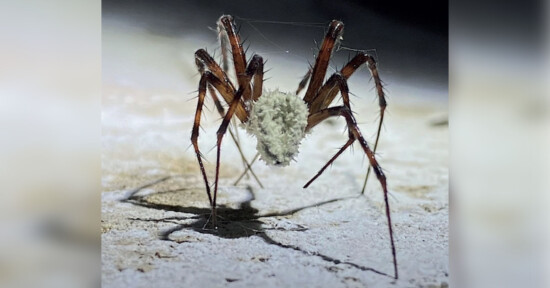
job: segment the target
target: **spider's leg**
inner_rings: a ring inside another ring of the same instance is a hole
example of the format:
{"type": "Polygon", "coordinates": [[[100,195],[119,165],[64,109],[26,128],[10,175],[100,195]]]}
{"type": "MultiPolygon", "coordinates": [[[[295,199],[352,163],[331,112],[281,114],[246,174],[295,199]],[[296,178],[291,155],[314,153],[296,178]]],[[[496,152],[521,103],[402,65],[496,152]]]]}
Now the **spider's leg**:
{"type": "Polygon", "coordinates": [[[237,32],[234,24],[233,17],[229,15],[222,15],[218,21],[218,29],[223,32],[222,34],[228,39],[231,47],[234,65],[239,87],[243,87],[243,95],[242,97],[245,101],[250,99],[250,81],[245,80],[247,79],[246,70],[246,56],[241,43],[240,37],[237,32]]]}
{"type": "Polygon", "coordinates": [[[257,73],[259,69],[263,67],[263,58],[257,55],[254,55],[247,68],[246,73],[246,81],[245,86],[241,86],[235,95],[233,101],[230,105],[228,110],[217,132],[217,156],[216,165],[215,182],[213,200],[213,208],[212,213],[214,226],[216,226],[216,203],[218,186],[219,174],[220,162],[221,150],[221,146],[223,138],[227,130],[232,117],[235,113],[237,108],[241,103],[241,98],[245,89],[244,87],[249,86],[253,76],[257,73]]]}
{"type": "Polygon", "coordinates": [[[318,173],[303,186],[303,188],[308,188],[308,186],[318,178],[324,171],[329,166],[356,140],[353,138],[349,138],[345,145],[324,165],[318,173]]]}
{"type": "MultiPolygon", "coordinates": [[[[375,144],[373,150],[374,153],[376,153],[377,148],[384,117],[384,113],[387,105],[383,88],[379,75],[377,67],[376,62],[372,56],[368,56],[367,60],[369,69],[374,80],[378,96],[379,102],[380,111],[380,115],[376,137],[375,144]]],[[[371,169],[372,165],[369,165],[366,176],[364,182],[361,194],[365,194],[364,193],[371,169]]]]}
{"type": "Polygon", "coordinates": [[[303,100],[309,105],[313,99],[317,94],[319,89],[323,83],[324,79],[329,63],[332,53],[336,43],[340,40],[343,33],[344,24],[341,21],[333,20],[330,24],[318,54],[315,64],[313,68],[311,77],[308,88],[304,97],[303,100]]]}
{"type": "Polygon", "coordinates": [[[198,100],[194,123],[192,131],[191,141],[195,151],[206,188],[207,193],[210,203],[211,207],[213,207],[213,200],[211,195],[210,188],[207,177],[202,160],[202,155],[199,148],[198,143],[199,130],[202,111],[206,94],[207,84],[208,79],[214,75],[207,71],[201,75],[201,78],[199,84],[199,91],[198,100]]]}
{"type": "MultiPolygon", "coordinates": [[[[225,73],[209,54],[203,49],[198,49],[195,54],[195,61],[199,71],[202,75],[206,69],[216,76],[212,78],[213,81],[208,83],[212,84],[224,99],[226,103],[230,104],[233,103],[233,99],[236,91],[233,85],[225,73]]],[[[247,113],[243,103],[241,101],[236,109],[235,113],[241,122],[245,122],[248,117],[248,113],[247,113]]]]}
{"type": "MultiPolygon", "coordinates": [[[[329,117],[342,116],[346,119],[347,124],[353,139],[348,140],[348,143],[329,161],[330,163],[336,159],[351,143],[348,145],[350,141],[358,140],[368,159],[381,185],[384,194],[385,208],[388,224],[394,268],[394,276],[396,280],[398,277],[398,273],[396,255],[391,218],[388,197],[386,178],[372,151],[361,133],[354,117],[350,109],[344,106],[338,106],[324,109],[316,113],[309,116],[308,121],[308,126],[309,128],[313,127],[329,117]]],[[[324,165],[326,166],[313,178],[317,178],[324,170],[329,165],[324,165]]],[[[306,185],[309,185],[313,179],[306,185]]]]}
{"type": "Polygon", "coordinates": [[[299,85],[296,91],[296,95],[297,95],[303,90],[310,79],[311,78],[312,70],[313,69],[309,68],[305,75],[303,77],[299,84],[299,85]]]}
{"type": "Polygon", "coordinates": [[[263,61],[258,61],[256,65],[257,65],[256,71],[253,77],[252,98],[253,102],[259,99],[263,92],[263,84],[264,78],[263,80],[264,72],[264,65],[263,61]]]}
{"type": "MultiPolygon", "coordinates": [[[[212,73],[219,79],[228,84],[228,89],[235,90],[235,89],[232,83],[229,79],[226,72],[218,65],[210,54],[206,50],[202,49],[198,49],[195,53],[195,62],[198,69],[201,74],[208,69],[212,73]]],[[[236,91],[233,91],[233,95],[234,93],[236,91]]],[[[228,99],[231,100],[233,99],[228,99]]]]}
{"type": "Polygon", "coordinates": [[[395,247],[394,243],[392,225],[388,197],[386,178],[380,166],[374,156],[374,152],[370,150],[369,146],[360,131],[350,106],[349,93],[346,78],[340,73],[335,73],[327,82],[329,87],[333,82],[337,84],[342,95],[344,106],[326,108],[317,112],[313,112],[308,118],[307,131],[328,118],[336,116],[344,116],[347,123],[349,134],[349,140],[328,162],[303,188],[307,188],[316,178],[320,176],[323,172],[335,159],[357,139],[369,159],[370,164],[374,169],[376,175],[382,186],[384,196],[386,212],[389,230],[392,253],[393,258],[395,278],[398,279],[398,274],[395,247]]]}
{"type": "MultiPolygon", "coordinates": [[[[261,188],[264,188],[261,182],[252,169],[251,166],[254,161],[253,160],[250,164],[244,155],[238,138],[231,128],[227,128],[240,154],[242,160],[245,167],[245,173],[246,173],[250,170],[251,173],[261,188]]],[[[221,104],[212,85],[208,85],[208,89],[218,111],[222,118],[223,118],[225,114],[225,110],[223,106],[221,104]]]]}
{"type": "MultiPolygon", "coordinates": [[[[340,73],[334,73],[331,77],[323,87],[330,87],[334,86],[339,85],[339,89],[334,89],[341,92],[344,104],[344,106],[351,110],[349,99],[349,91],[346,80],[340,73]],[[331,85],[334,83],[336,85],[331,85]]],[[[308,131],[316,125],[323,121],[327,118],[332,116],[336,116],[339,114],[332,115],[329,113],[317,113],[316,103],[323,101],[317,101],[313,100],[315,101],[311,103],[310,112],[310,117],[308,117],[308,124],[305,131],[308,131]]],[[[349,140],[325,165],[314,177],[307,182],[303,188],[306,188],[323,173],[325,169],[333,163],[355,140],[355,139],[351,131],[348,126],[349,140]]],[[[321,90],[319,94],[323,95],[327,94],[328,90],[324,91],[321,90]]],[[[315,98],[318,99],[324,97],[324,96],[315,98]]]]}
{"type": "Polygon", "coordinates": [[[310,104],[310,114],[313,114],[323,109],[327,108],[334,99],[338,92],[342,93],[342,98],[345,106],[350,108],[349,95],[349,90],[347,84],[347,80],[340,72],[336,72],[329,78],[319,91],[318,95],[314,98],[310,104]]]}
{"type": "MultiPolygon", "coordinates": [[[[234,183],[235,186],[238,185],[238,184],[243,177],[247,174],[249,168],[251,168],[251,167],[259,157],[260,155],[260,154],[258,151],[250,163],[249,167],[246,168],[237,179],[234,183]]],[[[262,187],[263,189],[263,186],[262,187]]]]}

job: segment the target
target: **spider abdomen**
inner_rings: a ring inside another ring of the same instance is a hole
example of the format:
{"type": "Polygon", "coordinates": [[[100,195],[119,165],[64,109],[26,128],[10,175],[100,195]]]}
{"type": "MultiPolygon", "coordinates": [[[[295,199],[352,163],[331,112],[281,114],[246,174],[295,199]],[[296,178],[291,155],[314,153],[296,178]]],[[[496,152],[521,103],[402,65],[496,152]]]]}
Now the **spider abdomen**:
{"type": "Polygon", "coordinates": [[[257,101],[252,104],[250,115],[247,124],[247,131],[257,137],[257,149],[260,154],[262,160],[271,165],[288,166],[290,162],[297,155],[300,143],[305,136],[305,129],[307,125],[307,120],[309,112],[306,103],[294,94],[281,92],[277,90],[271,91],[264,91],[263,95],[257,101]]]}

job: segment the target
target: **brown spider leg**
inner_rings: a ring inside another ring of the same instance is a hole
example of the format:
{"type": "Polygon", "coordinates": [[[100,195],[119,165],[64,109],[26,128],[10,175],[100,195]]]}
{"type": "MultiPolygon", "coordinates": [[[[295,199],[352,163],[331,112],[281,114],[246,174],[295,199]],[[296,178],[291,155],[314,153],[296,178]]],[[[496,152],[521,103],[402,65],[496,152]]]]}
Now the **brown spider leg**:
{"type": "Polygon", "coordinates": [[[217,224],[216,213],[216,204],[218,185],[220,164],[221,148],[223,137],[227,129],[233,115],[234,115],[239,104],[241,104],[241,98],[245,89],[244,87],[249,86],[253,76],[257,73],[259,68],[263,67],[263,61],[262,57],[258,55],[254,55],[247,68],[246,73],[246,82],[244,86],[241,86],[235,95],[234,100],[231,104],[217,132],[217,156],[216,165],[215,182],[213,200],[212,211],[213,223],[215,228],[217,224]]]}
{"type": "MultiPolygon", "coordinates": [[[[235,90],[235,88],[224,70],[222,70],[212,57],[206,50],[202,49],[198,49],[195,53],[195,62],[199,71],[202,74],[207,69],[212,73],[219,79],[221,80],[229,86],[229,89],[235,90]]],[[[233,95],[231,95],[231,99],[224,99],[229,103],[231,102],[233,95]]]]}
{"type": "Polygon", "coordinates": [[[303,187],[304,188],[308,188],[308,186],[318,178],[324,171],[325,170],[350,146],[355,140],[354,138],[350,137],[344,146],[327,162],[315,176],[306,183],[303,187]]]}
{"type": "MultiPolygon", "coordinates": [[[[200,122],[207,87],[211,85],[221,94],[231,92],[231,86],[225,84],[211,72],[203,70],[199,84],[199,97],[192,133],[191,140],[195,150],[205,185],[210,204],[215,214],[215,197],[212,197],[207,177],[202,160],[202,155],[199,149],[198,142],[200,122]]],[[[241,103],[237,100],[232,103],[233,111],[234,115],[238,112],[237,108],[241,103]]],[[[216,106],[222,106],[219,102],[216,106]]]]}
{"type": "MultiPolygon", "coordinates": [[[[225,73],[208,53],[203,49],[198,49],[195,54],[195,61],[199,71],[202,75],[207,68],[213,74],[217,80],[215,83],[212,83],[228,105],[229,105],[235,101],[233,101],[236,91],[233,85],[225,73]]],[[[242,102],[240,102],[237,107],[235,113],[241,122],[245,122],[248,118],[248,114],[242,102]]]]}
{"type": "MultiPolygon", "coordinates": [[[[238,184],[243,177],[245,176],[248,171],[248,170],[255,162],[258,158],[259,158],[260,154],[258,151],[250,163],[250,167],[245,169],[237,179],[234,183],[233,185],[238,185],[238,184]]],[[[263,189],[263,186],[262,187],[263,189]]]]}
{"type": "Polygon", "coordinates": [[[307,91],[303,99],[309,106],[314,97],[318,94],[319,89],[323,83],[330,59],[336,42],[340,40],[343,33],[344,24],[341,21],[333,20],[330,24],[320,49],[315,64],[313,68],[312,74],[307,91]]]}
{"type": "MultiPolygon", "coordinates": [[[[240,37],[236,32],[233,17],[229,15],[224,15],[219,18],[218,25],[219,29],[223,27],[225,35],[229,41],[231,47],[234,65],[239,87],[243,87],[243,94],[242,99],[246,101],[250,99],[250,81],[246,80],[247,76],[245,71],[247,63],[245,53],[243,49],[240,37]]],[[[223,55],[223,49],[222,52],[223,55]]]]}
{"type": "MultiPolygon", "coordinates": [[[[384,117],[384,113],[387,106],[387,102],[386,102],[382,84],[379,75],[377,67],[376,62],[372,56],[368,56],[367,60],[369,69],[375,82],[376,87],[379,101],[380,113],[380,117],[377,132],[375,143],[373,150],[374,153],[376,153],[377,148],[381,130],[384,117]]],[[[366,176],[364,182],[361,194],[365,194],[364,193],[371,169],[372,166],[369,165],[366,176]]]]}
{"type": "Polygon", "coordinates": [[[325,104],[327,97],[332,97],[331,102],[335,97],[330,96],[333,94],[335,95],[339,92],[341,92],[343,101],[346,107],[350,108],[349,95],[349,90],[347,84],[347,80],[340,72],[336,72],[330,77],[319,91],[318,95],[314,98],[310,104],[310,114],[313,114],[319,111],[328,107],[328,104],[325,108],[324,102],[325,104]]]}
{"type": "Polygon", "coordinates": [[[213,200],[211,195],[210,188],[204,166],[202,160],[202,155],[199,148],[198,144],[199,130],[202,111],[206,94],[207,84],[209,78],[214,78],[213,74],[206,70],[201,76],[199,84],[199,91],[198,100],[192,132],[191,141],[195,151],[206,188],[207,193],[211,207],[213,207],[213,200]]]}
{"type": "MultiPolygon", "coordinates": [[[[344,106],[351,110],[349,99],[349,89],[347,85],[346,79],[338,72],[333,74],[319,92],[320,96],[326,94],[333,90],[328,90],[325,88],[329,87],[337,92],[340,91],[342,95],[344,106]],[[339,89],[336,89],[336,85],[339,85],[339,89]]],[[[349,139],[347,143],[338,151],[312,179],[305,184],[303,188],[306,188],[323,173],[325,169],[329,166],[356,140],[348,126],[349,139]]],[[[317,110],[318,103],[322,103],[322,97],[317,96],[311,104],[310,115],[314,115],[319,110],[317,110]],[[321,99],[320,101],[317,99],[321,99]]],[[[305,131],[309,131],[313,126],[317,125],[317,123],[311,123],[308,117],[308,124],[305,131]]],[[[316,121],[314,116],[311,121],[316,121]]],[[[320,123],[323,120],[319,120],[320,123]]]]}
{"type": "Polygon", "coordinates": [[[300,82],[298,87],[296,91],[296,95],[297,95],[303,90],[310,79],[311,77],[312,71],[311,67],[310,67],[300,82]]]}
{"type": "MultiPolygon", "coordinates": [[[[393,258],[394,272],[395,279],[398,279],[398,273],[396,255],[391,218],[388,197],[386,178],[380,166],[375,158],[373,150],[371,151],[366,141],[362,135],[351,111],[348,107],[342,106],[335,107],[327,108],[309,116],[308,121],[308,129],[310,129],[329,117],[337,116],[341,116],[345,117],[349,129],[350,129],[355,141],[358,140],[362,148],[366,154],[371,166],[374,168],[374,171],[382,187],[384,195],[385,207],[389,230],[392,254],[393,258]]],[[[349,146],[347,142],[346,144],[329,162],[333,161],[349,146]]],[[[322,167],[324,168],[316,174],[314,178],[316,178],[323,172],[326,167],[322,167]]]]}
{"type": "MultiPolygon", "coordinates": [[[[251,166],[253,162],[249,163],[244,154],[241,147],[239,142],[233,131],[229,128],[228,130],[239,152],[244,165],[245,171],[244,173],[246,173],[250,170],[251,173],[261,188],[265,188],[264,187],[259,179],[252,169],[251,166]]],[[[208,85],[208,89],[217,109],[217,110],[221,116],[223,118],[225,114],[225,110],[223,106],[221,104],[212,85],[208,85]]]]}
{"type": "Polygon", "coordinates": [[[264,72],[264,65],[262,60],[255,65],[258,65],[256,73],[254,74],[252,90],[252,100],[255,101],[262,95],[263,91],[263,84],[264,78],[263,80],[264,72]]]}

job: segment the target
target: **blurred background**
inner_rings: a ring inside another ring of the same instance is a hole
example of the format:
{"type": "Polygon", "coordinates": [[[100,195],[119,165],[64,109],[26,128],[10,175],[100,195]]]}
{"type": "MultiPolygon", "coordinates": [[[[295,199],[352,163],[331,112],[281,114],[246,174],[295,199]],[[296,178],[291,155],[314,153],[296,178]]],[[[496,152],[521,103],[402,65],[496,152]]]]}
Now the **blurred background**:
{"type": "Polygon", "coordinates": [[[2,1],[0,12],[0,115],[0,203],[0,287],[90,287],[99,285],[100,248],[99,227],[100,204],[99,200],[101,164],[99,156],[101,131],[100,127],[101,83],[101,3],[94,1],[2,1]]]}
{"type": "Polygon", "coordinates": [[[548,85],[548,1],[452,1],[450,7],[450,73],[451,181],[450,193],[451,213],[450,238],[452,279],[461,287],[482,287],[487,286],[510,287],[547,287],[550,283],[544,272],[548,270],[548,228],[548,191],[549,104],[548,85]]]}

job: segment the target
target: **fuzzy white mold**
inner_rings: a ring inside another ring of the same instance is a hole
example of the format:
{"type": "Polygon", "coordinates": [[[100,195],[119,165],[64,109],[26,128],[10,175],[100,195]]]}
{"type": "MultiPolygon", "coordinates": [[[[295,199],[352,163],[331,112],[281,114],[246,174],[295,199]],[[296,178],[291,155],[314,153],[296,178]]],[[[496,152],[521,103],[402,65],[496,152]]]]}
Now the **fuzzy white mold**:
{"type": "Polygon", "coordinates": [[[246,128],[248,132],[256,136],[257,140],[257,149],[263,161],[269,165],[288,166],[298,152],[300,143],[305,136],[305,132],[309,111],[305,102],[294,94],[281,92],[278,90],[264,91],[263,95],[256,102],[252,104],[248,123],[246,128]]]}

